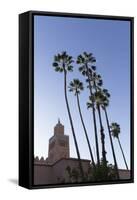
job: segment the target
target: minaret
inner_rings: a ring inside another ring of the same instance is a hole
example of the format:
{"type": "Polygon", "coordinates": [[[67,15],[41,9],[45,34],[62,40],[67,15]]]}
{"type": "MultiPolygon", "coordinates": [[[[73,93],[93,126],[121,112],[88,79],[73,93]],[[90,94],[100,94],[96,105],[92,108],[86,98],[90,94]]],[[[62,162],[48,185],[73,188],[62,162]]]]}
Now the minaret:
{"type": "Polygon", "coordinates": [[[60,119],[58,119],[58,123],[57,124],[54,128],[54,135],[64,135],[64,126],[60,123],[60,119]]]}
{"type": "Polygon", "coordinates": [[[69,158],[69,136],[65,135],[64,134],[64,127],[61,123],[59,118],[58,121],[58,122],[54,128],[54,134],[49,140],[49,141],[48,160],[47,158],[48,162],[48,163],[52,164],[58,160],[62,159],[63,158],[69,158]]]}

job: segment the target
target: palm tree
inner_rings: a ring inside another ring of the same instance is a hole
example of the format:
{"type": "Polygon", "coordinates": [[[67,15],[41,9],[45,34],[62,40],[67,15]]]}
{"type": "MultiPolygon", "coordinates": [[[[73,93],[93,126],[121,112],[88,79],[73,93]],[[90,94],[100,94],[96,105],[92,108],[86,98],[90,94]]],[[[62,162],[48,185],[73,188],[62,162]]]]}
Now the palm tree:
{"type": "MultiPolygon", "coordinates": [[[[89,53],[84,52],[84,53],[78,56],[77,59],[77,64],[80,64],[79,70],[84,77],[85,75],[85,77],[88,81],[88,87],[90,92],[90,96],[92,96],[92,86],[90,80],[90,74],[92,74],[96,69],[96,67],[94,65],[96,61],[96,60],[92,53],[87,54],[89,53]]],[[[100,163],[99,148],[98,141],[97,128],[96,121],[96,117],[94,103],[93,101],[92,112],[93,116],[94,130],[95,138],[96,148],[96,152],[98,166],[100,163]]]]}
{"type": "Polygon", "coordinates": [[[110,128],[108,115],[107,110],[108,105],[109,107],[109,101],[110,95],[107,89],[102,89],[104,90],[100,90],[102,98],[102,102],[100,102],[100,104],[102,108],[104,111],[107,124],[107,125],[109,136],[111,147],[113,157],[115,169],[116,174],[118,179],[119,179],[118,165],[117,163],[116,156],[113,143],[111,132],[110,128]]]}
{"type": "Polygon", "coordinates": [[[77,141],[75,132],[73,123],[71,114],[68,100],[67,93],[67,76],[68,72],[74,71],[73,70],[73,68],[72,63],[74,62],[72,56],[70,56],[65,52],[60,53],[62,54],[58,54],[54,56],[54,59],[53,66],[56,72],[59,72],[64,74],[64,92],[66,105],[68,113],[70,123],[73,137],[75,145],[77,155],[79,163],[80,172],[83,180],[84,180],[84,173],[81,160],[80,155],[80,154],[77,141]]]}
{"type": "Polygon", "coordinates": [[[111,126],[110,126],[112,134],[113,137],[118,139],[118,141],[122,154],[127,171],[128,169],[128,167],[126,159],[124,153],[121,143],[119,138],[120,130],[120,125],[116,123],[111,123],[111,126]]]}
{"type": "Polygon", "coordinates": [[[70,82],[69,86],[69,90],[70,92],[74,92],[74,96],[75,95],[77,99],[77,103],[80,117],[81,121],[83,127],[87,142],[91,158],[92,163],[95,168],[95,163],[91,147],[88,136],[86,127],[85,126],[85,125],[82,114],[80,103],[79,96],[80,92],[84,89],[83,84],[79,79],[74,79],[74,80],[70,82]]]}
{"type": "MultiPolygon", "coordinates": [[[[106,159],[105,142],[105,137],[104,130],[102,122],[101,112],[100,108],[100,104],[102,100],[101,97],[102,97],[100,91],[101,87],[103,83],[103,81],[101,77],[101,75],[100,75],[95,72],[90,71],[89,73],[89,77],[90,83],[94,89],[95,90],[94,97],[95,97],[94,100],[95,101],[98,114],[100,126],[101,139],[102,149],[102,155],[103,161],[106,165],[107,160],[106,159]]],[[[88,78],[86,81],[88,82],[88,78]]]]}
{"type": "MultiPolygon", "coordinates": [[[[94,73],[90,75],[90,81],[92,85],[92,86],[95,90],[96,92],[99,91],[100,91],[100,102],[98,106],[98,107],[100,110],[100,106],[101,106],[105,113],[106,120],[109,134],[109,138],[110,140],[111,146],[114,162],[116,174],[118,179],[119,179],[119,176],[118,167],[115,154],[114,147],[111,134],[109,124],[108,116],[106,108],[109,104],[109,100],[108,100],[110,96],[110,93],[109,95],[108,90],[104,89],[102,91],[101,86],[103,85],[103,81],[101,75],[98,74],[94,72],[94,73]]],[[[98,111],[98,116],[99,114],[99,110],[98,111]]]]}
{"type": "Polygon", "coordinates": [[[92,96],[89,97],[89,102],[87,102],[87,107],[90,108],[92,107],[94,102],[95,102],[97,110],[98,110],[99,119],[100,127],[101,138],[102,150],[102,160],[105,166],[106,165],[107,165],[106,155],[105,144],[105,138],[104,129],[102,123],[102,118],[100,109],[100,105],[102,101],[102,97],[100,91],[98,91],[94,93],[93,92],[92,96]]]}
{"type": "MultiPolygon", "coordinates": [[[[94,72],[90,71],[89,74],[89,78],[91,86],[92,86],[97,93],[98,89],[99,91],[102,85],[103,85],[103,81],[101,75],[96,73],[97,72],[94,72]]],[[[88,79],[85,81],[88,82],[88,79]]]]}

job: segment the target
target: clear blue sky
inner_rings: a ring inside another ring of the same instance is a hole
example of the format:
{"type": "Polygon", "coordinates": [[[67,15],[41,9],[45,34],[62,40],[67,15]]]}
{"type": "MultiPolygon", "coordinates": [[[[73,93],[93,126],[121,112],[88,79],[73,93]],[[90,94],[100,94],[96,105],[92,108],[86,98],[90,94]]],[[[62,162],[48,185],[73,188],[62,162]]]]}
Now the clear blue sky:
{"type": "MultiPolygon", "coordinates": [[[[53,58],[54,55],[65,50],[66,51],[75,58],[84,51],[92,52],[96,58],[97,62],[97,72],[101,74],[104,82],[104,88],[108,89],[111,95],[110,105],[108,111],[110,121],[119,123],[121,127],[121,133],[120,137],[129,166],[130,160],[130,22],[126,21],[109,20],[85,19],[57,17],[41,16],[35,16],[34,21],[34,120],[35,124],[34,129],[34,154],[41,157],[42,156],[47,157],[48,153],[48,140],[53,134],[53,129],[57,122],[58,117],[65,126],[65,132],[70,138],[70,153],[71,157],[76,157],[76,153],[68,117],[64,98],[63,83],[63,74],[55,72],[52,66],[53,58]]],[[[75,129],[81,156],[83,158],[90,158],[86,141],[79,117],[75,96],[71,93],[68,94],[75,129]]],[[[93,151],[95,153],[94,131],[91,111],[86,109],[86,103],[89,94],[87,88],[80,94],[80,99],[82,111],[93,151]]],[[[104,122],[104,126],[106,133],[106,140],[107,158],[111,164],[113,162],[106,124],[104,122]]],[[[119,168],[125,168],[121,153],[116,139],[114,142],[118,163],[119,168]]],[[[84,82],[84,78],[78,71],[78,66],[75,64],[73,73],[68,74],[68,83],[74,78],[78,78],[84,82]]],[[[100,135],[98,135],[98,136],[100,140],[100,135]]],[[[104,117],[103,112],[102,115],[104,117]]]]}

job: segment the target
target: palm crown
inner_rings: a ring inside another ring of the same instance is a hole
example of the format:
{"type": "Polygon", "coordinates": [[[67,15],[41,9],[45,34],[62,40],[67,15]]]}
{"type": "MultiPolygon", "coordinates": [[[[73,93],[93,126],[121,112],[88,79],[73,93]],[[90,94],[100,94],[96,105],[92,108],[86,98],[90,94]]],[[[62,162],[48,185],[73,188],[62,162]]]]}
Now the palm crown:
{"type": "Polygon", "coordinates": [[[54,56],[54,60],[53,64],[52,64],[55,69],[55,71],[59,72],[63,72],[63,71],[67,73],[67,71],[73,71],[73,67],[72,64],[74,61],[73,62],[73,57],[68,55],[65,51],[60,54],[58,54],[54,56]]]}
{"type": "Polygon", "coordinates": [[[120,133],[120,125],[116,123],[111,123],[110,130],[111,128],[112,136],[118,138],[120,133]]]}
{"type": "Polygon", "coordinates": [[[103,85],[103,81],[101,75],[100,75],[95,72],[92,72],[90,69],[89,74],[89,81],[87,78],[86,82],[89,82],[90,79],[90,82],[91,86],[92,86],[97,89],[101,89],[99,88],[103,85]]]}
{"type": "Polygon", "coordinates": [[[90,96],[89,97],[89,101],[87,103],[87,108],[90,109],[88,108],[93,108],[94,107],[95,97],[94,95],[90,96]]]}
{"type": "Polygon", "coordinates": [[[83,84],[79,79],[74,79],[74,80],[70,82],[69,87],[68,87],[70,92],[74,92],[75,95],[78,94],[84,89],[83,84]]]}
{"type": "Polygon", "coordinates": [[[108,106],[109,102],[108,98],[104,95],[103,90],[100,90],[96,92],[92,94],[93,95],[89,97],[89,101],[87,103],[87,108],[93,107],[93,106],[95,102],[97,106],[101,106],[103,108],[107,106],[108,106]]]}
{"type": "Polygon", "coordinates": [[[96,61],[96,60],[92,53],[87,54],[89,53],[85,52],[82,52],[84,53],[80,55],[77,57],[77,59],[76,63],[82,65],[79,67],[79,71],[83,74],[81,75],[85,75],[83,76],[87,75],[87,65],[88,67],[88,72],[91,72],[96,70],[96,66],[94,66],[94,64],[96,61]]]}
{"type": "Polygon", "coordinates": [[[102,94],[100,94],[101,98],[102,99],[100,104],[103,109],[107,107],[108,105],[109,107],[109,101],[110,95],[107,89],[102,89],[101,91],[101,88],[99,92],[102,94]]]}

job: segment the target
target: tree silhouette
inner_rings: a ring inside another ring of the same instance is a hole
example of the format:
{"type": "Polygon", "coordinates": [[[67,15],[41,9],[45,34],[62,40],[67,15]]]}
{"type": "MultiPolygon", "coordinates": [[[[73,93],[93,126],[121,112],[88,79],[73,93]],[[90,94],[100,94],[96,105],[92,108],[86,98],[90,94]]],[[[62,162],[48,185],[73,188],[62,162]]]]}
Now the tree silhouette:
{"type": "Polygon", "coordinates": [[[114,162],[115,170],[118,180],[119,178],[118,165],[117,163],[116,156],[113,143],[111,132],[110,128],[108,115],[107,110],[108,105],[109,107],[109,101],[110,95],[107,89],[101,89],[100,91],[101,99],[102,99],[100,103],[100,105],[104,111],[107,125],[109,136],[109,138],[111,146],[112,153],[114,162]]]}
{"type": "Polygon", "coordinates": [[[117,138],[119,144],[122,154],[126,168],[128,171],[128,167],[126,159],[124,153],[121,143],[119,138],[120,130],[120,125],[116,123],[111,123],[110,129],[111,127],[112,136],[115,138],[117,138]]]}
{"type": "Polygon", "coordinates": [[[102,96],[100,91],[96,91],[93,95],[94,95],[93,97],[96,104],[96,107],[98,112],[99,120],[100,128],[101,138],[102,152],[102,160],[105,166],[106,164],[107,166],[106,152],[105,143],[105,139],[104,128],[102,122],[102,118],[101,113],[100,106],[102,102],[102,96]]]}
{"type": "Polygon", "coordinates": [[[74,96],[75,95],[77,99],[77,103],[80,117],[81,121],[84,131],[88,146],[91,158],[92,163],[95,168],[95,163],[91,147],[87,132],[87,130],[83,119],[80,103],[79,96],[81,91],[84,89],[83,84],[80,80],[79,82],[79,79],[72,79],[74,80],[70,82],[69,86],[69,90],[70,92],[74,92],[74,96]]]}
{"type": "MultiPolygon", "coordinates": [[[[84,53],[80,55],[77,57],[77,61],[75,62],[80,65],[79,70],[84,77],[85,75],[85,77],[88,81],[88,86],[90,94],[91,97],[93,93],[92,90],[92,86],[90,80],[90,74],[94,72],[96,70],[96,66],[94,65],[96,61],[96,60],[92,53],[90,53],[84,52],[84,53]]],[[[96,117],[94,103],[93,101],[92,112],[93,118],[94,130],[95,138],[96,148],[96,152],[98,166],[100,163],[99,148],[98,139],[97,130],[96,117]]]]}
{"type": "Polygon", "coordinates": [[[70,123],[73,137],[75,145],[77,155],[79,163],[80,172],[83,180],[84,180],[84,173],[81,160],[80,154],[77,141],[75,132],[72,118],[69,105],[67,94],[67,76],[68,72],[72,72],[73,71],[73,67],[72,63],[74,62],[72,56],[69,56],[65,51],[60,54],[55,55],[54,58],[53,66],[56,72],[59,72],[64,74],[64,92],[66,105],[68,113],[70,123]]]}
{"type": "MultiPolygon", "coordinates": [[[[97,111],[98,113],[100,128],[101,139],[102,151],[102,157],[104,164],[107,164],[106,154],[105,143],[105,137],[104,128],[103,126],[101,113],[100,104],[102,100],[101,97],[100,90],[103,83],[103,81],[101,75],[100,75],[95,72],[90,71],[89,73],[89,77],[90,83],[95,92],[93,94],[92,102],[95,102],[97,111]]],[[[88,78],[86,81],[88,82],[88,78]]]]}

